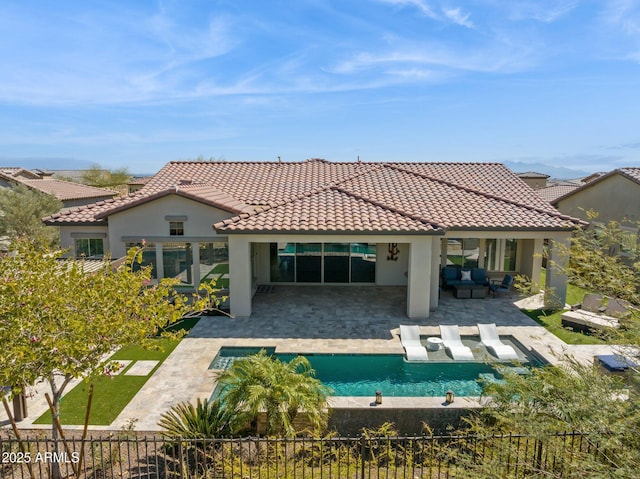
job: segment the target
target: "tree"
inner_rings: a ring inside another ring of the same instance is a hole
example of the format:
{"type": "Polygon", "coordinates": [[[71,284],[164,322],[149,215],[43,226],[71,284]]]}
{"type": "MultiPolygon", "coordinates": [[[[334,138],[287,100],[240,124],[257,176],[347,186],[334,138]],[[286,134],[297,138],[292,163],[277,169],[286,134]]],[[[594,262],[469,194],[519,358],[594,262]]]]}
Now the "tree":
{"type": "Polygon", "coordinates": [[[99,165],[95,164],[80,175],[84,184],[91,186],[103,188],[109,188],[124,185],[131,180],[132,176],[129,172],[127,168],[121,168],[113,170],[103,169],[99,165]]]}
{"type": "MultiPolygon", "coordinates": [[[[145,267],[133,271],[133,264],[141,261],[142,249],[132,249],[122,264],[114,269],[107,257],[97,272],[86,272],[81,261],[60,261],[60,251],[41,252],[25,241],[15,245],[14,252],[0,257],[0,383],[13,386],[13,393],[19,393],[43,378],[50,388],[55,415],[59,413],[60,398],[71,380],[112,368],[104,359],[120,346],[132,344],[151,345],[151,337],[160,333],[166,336],[178,335],[164,331],[165,327],[180,318],[188,311],[203,309],[212,299],[206,290],[201,299],[190,300],[173,292],[174,280],[164,280],[155,286],[150,284],[151,269],[145,267]]],[[[55,426],[52,434],[57,437],[55,426]]]]}
{"type": "Polygon", "coordinates": [[[39,191],[29,189],[24,185],[19,184],[12,188],[0,188],[0,236],[6,236],[12,241],[27,237],[36,247],[55,246],[59,240],[58,228],[45,226],[42,222],[42,218],[49,215],[61,211],[63,203],[53,196],[39,191]]]}
{"type": "Polygon", "coordinates": [[[276,358],[269,357],[264,350],[257,354],[234,361],[231,367],[223,372],[218,379],[218,384],[221,388],[220,401],[227,412],[227,417],[234,417],[232,427],[235,433],[251,425],[252,431],[256,432],[257,419],[261,410],[267,414],[266,434],[273,435],[293,436],[298,432],[293,422],[299,413],[303,413],[314,429],[319,430],[325,426],[328,418],[328,411],[326,407],[326,400],[331,390],[314,377],[315,373],[305,356],[298,356],[289,362],[283,362],[276,358]]]}
{"type": "MultiPolygon", "coordinates": [[[[620,253],[620,246],[625,243],[625,232],[618,222],[611,221],[604,225],[579,229],[568,244],[553,244],[553,248],[559,251],[561,257],[570,257],[567,265],[556,265],[561,272],[565,273],[572,284],[613,297],[622,298],[639,306],[640,303],[640,257],[638,248],[629,248],[624,255],[620,253]]],[[[596,221],[598,216],[596,212],[590,210],[587,214],[590,221],[596,221]]]]}
{"type": "MultiPolygon", "coordinates": [[[[465,461],[467,477],[502,477],[499,457],[516,457],[523,460],[519,467],[530,468],[532,477],[568,477],[636,477],[640,462],[640,441],[637,433],[640,427],[639,371],[631,371],[623,378],[604,374],[595,364],[583,364],[568,356],[563,356],[559,365],[536,369],[526,376],[505,372],[505,381],[487,385],[485,392],[488,407],[469,421],[471,430],[480,435],[491,435],[497,433],[523,434],[536,438],[536,446],[541,456],[544,444],[550,445],[549,435],[562,431],[575,431],[585,434],[584,439],[588,448],[577,448],[571,458],[564,457],[567,448],[558,447],[553,463],[562,466],[569,460],[570,468],[562,472],[537,469],[542,461],[523,458],[520,443],[510,444],[510,449],[495,455],[485,451],[479,456],[456,459],[465,461]]],[[[554,265],[565,273],[571,283],[591,291],[626,300],[637,308],[640,304],[640,279],[637,251],[629,251],[624,257],[619,254],[619,246],[623,240],[623,231],[618,223],[611,222],[597,228],[585,228],[577,231],[568,245],[561,243],[551,244],[562,256],[571,258],[565,265],[554,265]]],[[[640,365],[640,314],[637,309],[631,308],[623,330],[609,333],[608,338],[625,347],[619,347],[620,354],[640,365]]],[[[589,217],[595,218],[593,211],[589,217]]]]}

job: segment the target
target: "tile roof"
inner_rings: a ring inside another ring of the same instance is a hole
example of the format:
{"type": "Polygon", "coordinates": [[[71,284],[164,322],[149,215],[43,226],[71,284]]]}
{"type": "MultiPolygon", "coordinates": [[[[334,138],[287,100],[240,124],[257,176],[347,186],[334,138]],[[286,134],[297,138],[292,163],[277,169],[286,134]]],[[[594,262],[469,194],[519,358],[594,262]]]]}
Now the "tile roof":
{"type": "Polygon", "coordinates": [[[36,173],[21,167],[0,167],[0,173],[5,174],[3,175],[10,176],[16,178],[22,177],[27,178],[36,179],[41,177],[36,173]]]}
{"type": "Polygon", "coordinates": [[[105,222],[109,215],[168,194],[177,194],[218,207],[237,216],[213,226],[220,231],[247,232],[269,231],[323,232],[440,232],[445,228],[472,229],[553,229],[574,228],[577,220],[561,215],[513,173],[499,163],[334,163],[316,159],[297,163],[203,162],[172,162],[167,164],[139,191],[126,197],[106,201],[54,215],[47,220],[48,224],[68,224],[105,222]]]}
{"type": "Polygon", "coordinates": [[[23,184],[31,189],[40,191],[54,196],[61,201],[66,201],[84,199],[101,199],[119,194],[114,191],[46,177],[42,178],[30,171],[21,168],[11,167],[0,167],[0,177],[10,182],[23,184]]]}
{"type": "Polygon", "coordinates": [[[580,185],[576,183],[568,182],[551,185],[535,190],[538,195],[543,199],[549,203],[554,203],[556,199],[561,197],[580,187],[580,185]]]}
{"type": "Polygon", "coordinates": [[[309,194],[287,201],[275,206],[266,208],[258,214],[245,214],[216,224],[216,228],[229,232],[243,231],[262,232],[280,232],[293,233],[297,232],[344,233],[415,233],[429,233],[438,230],[433,225],[353,195],[336,187],[329,187],[322,190],[309,192],[309,194]]]}
{"type": "Polygon", "coordinates": [[[99,198],[103,198],[117,195],[117,192],[109,190],[61,180],[47,178],[45,179],[34,179],[30,180],[24,179],[19,179],[19,181],[29,187],[52,195],[62,201],[82,199],[99,198]]]}

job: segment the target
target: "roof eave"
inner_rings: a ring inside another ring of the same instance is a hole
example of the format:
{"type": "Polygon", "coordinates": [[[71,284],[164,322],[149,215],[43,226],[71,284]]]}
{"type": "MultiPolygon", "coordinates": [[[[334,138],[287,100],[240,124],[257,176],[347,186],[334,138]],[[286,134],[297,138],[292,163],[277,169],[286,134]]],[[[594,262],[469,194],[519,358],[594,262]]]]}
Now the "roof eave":
{"type": "Polygon", "coordinates": [[[272,229],[262,229],[242,230],[228,229],[221,227],[216,228],[214,224],[214,229],[217,233],[251,235],[272,234],[293,235],[330,235],[372,236],[374,235],[379,236],[444,236],[445,230],[431,231],[408,231],[404,230],[394,231],[364,231],[342,230],[294,230],[272,229]]]}

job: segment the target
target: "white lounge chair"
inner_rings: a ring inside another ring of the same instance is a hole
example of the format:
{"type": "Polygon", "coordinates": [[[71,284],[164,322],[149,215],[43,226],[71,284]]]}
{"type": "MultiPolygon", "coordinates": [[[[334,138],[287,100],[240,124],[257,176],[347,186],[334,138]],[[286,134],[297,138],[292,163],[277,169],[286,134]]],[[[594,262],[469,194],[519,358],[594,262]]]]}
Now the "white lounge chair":
{"type": "Polygon", "coordinates": [[[470,348],[464,345],[461,340],[458,325],[440,325],[439,327],[443,344],[446,350],[448,350],[454,360],[474,360],[473,354],[470,348]]]}
{"type": "Polygon", "coordinates": [[[513,347],[502,342],[499,337],[496,326],[493,322],[489,324],[477,324],[480,333],[481,343],[497,357],[500,359],[518,359],[518,355],[513,347]]]}
{"type": "Polygon", "coordinates": [[[400,339],[406,353],[406,361],[413,362],[428,361],[427,349],[420,343],[420,335],[418,326],[400,325],[400,339]]]}

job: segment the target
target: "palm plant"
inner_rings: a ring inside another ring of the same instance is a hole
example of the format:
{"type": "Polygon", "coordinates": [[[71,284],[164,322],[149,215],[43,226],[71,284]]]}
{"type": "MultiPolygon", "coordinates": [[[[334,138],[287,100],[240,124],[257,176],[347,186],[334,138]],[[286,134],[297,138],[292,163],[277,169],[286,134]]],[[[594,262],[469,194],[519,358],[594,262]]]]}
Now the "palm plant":
{"type": "Polygon", "coordinates": [[[316,431],[321,430],[326,424],[328,417],[326,401],[332,391],[315,378],[315,373],[305,356],[298,356],[287,363],[268,356],[264,350],[259,353],[235,361],[230,368],[223,372],[218,379],[221,404],[228,417],[233,417],[232,427],[235,433],[250,425],[255,433],[258,415],[262,411],[266,413],[266,434],[273,435],[294,436],[297,432],[293,422],[300,412],[316,431]]]}
{"type": "Polygon", "coordinates": [[[163,429],[163,433],[167,436],[189,438],[207,438],[224,436],[230,432],[228,418],[219,401],[207,401],[198,399],[195,406],[190,403],[182,402],[174,406],[168,411],[162,414],[158,424],[163,429]]]}

